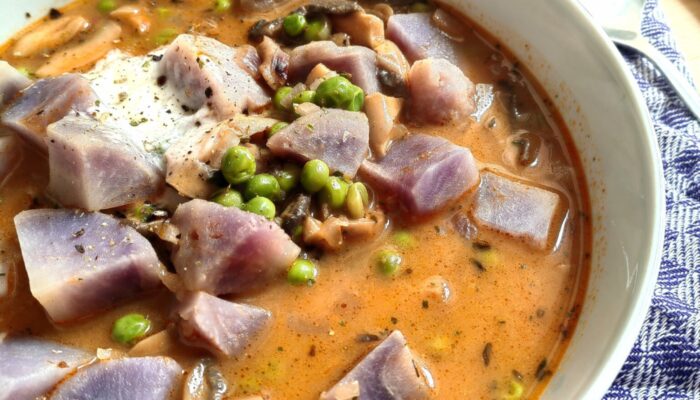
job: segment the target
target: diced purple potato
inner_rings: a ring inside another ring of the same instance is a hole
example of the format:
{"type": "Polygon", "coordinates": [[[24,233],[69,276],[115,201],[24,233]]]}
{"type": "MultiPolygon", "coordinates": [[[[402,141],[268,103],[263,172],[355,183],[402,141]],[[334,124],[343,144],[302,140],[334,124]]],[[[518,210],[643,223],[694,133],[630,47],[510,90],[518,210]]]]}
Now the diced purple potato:
{"type": "Polygon", "coordinates": [[[14,219],[31,291],[33,295],[45,309],[52,320],[57,323],[64,323],[88,317],[113,306],[142,292],[160,286],[160,262],[151,244],[132,228],[109,215],[62,209],[36,209],[21,212],[14,219]]]}
{"type": "Polygon", "coordinates": [[[31,80],[11,66],[11,65],[4,61],[0,61],[0,107],[10,103],[20,92],[31,84],[31,80]]]}
{"type": "Polygon", "coordinates": [[[173,250],[172,261],[186,288],[191,291],[201,290],[215,295],[246,292],[258,288],[277,276],[282,275],[300,253],[300,249],[279,226],[259,215],[244,211],[234,207],[228,208],[212,202],[196,199],[179,206],[170,221],[181,231],[180,243],[173,250]]]}
{"type": "Polygon", "coordinates": [[[552,191],[517,181],[487,171],[481,174],[481,183],[475,197],[471,212],[475,222],[480,228],[487,228],[509,236],[522,239],[530,245],[543,251],[551,245],[550,236],[554,236],[558,231],[563,217],[564,203],[560,195],[552,191]]]}
{"type": "Polygon", "coordinates": [[[207,105],[214,110],[221,119],[228,118],[243,111],[259,109],[269,104],[270,99],[264,90],[256,81],[254,75],[258,73],[259,59],[253,47],[248,45],[232,48],[212,38],[183,34],[178,36],[166,50],[160,64],[162,73],[166,78],[166,84],[176,88],[181,101],[192,110],[197,110],[207,105]]]}
{"type": "Polygon", "coordinates": [[[368,48],[360,46],[348,46],[340,47],[331,41],[317,41],[297,47],[292,50],[289,61],[289,81],[294,82],[304,82],[312,69],[320,63],[332,70],[350,74],[350,80],[367,94],[371,94],[380,90],[377,74],[377,66],[376,53],[368,48]]]}
{"type": "Polygon", "coordinates": [[[393,15],[387,20],[386,38],[394,42],[403,52],[411,62],[427,58],[444,59],[454,63],[458,63],[456,49],[457,43],[450,39],[446,34],[433,24],[431,14],[429,13],[403,13],[393,15]]]}
{"type": "Polygon", "coordinates": [[[367,117],[364,113],[333,109],[322,109],[316,112],[302,116],[270,138],[267,142],[267,146],[274,155],[281,157],[289,157],[304,161],[315,159],[319,159],[325,162],[331,170],[340,172],[349,177],[354,177],[362,162],[368,154],[369,138],[369,123],[367,117]]]}
{"type": "Polygon", "coordinates": [[[42,150],[47,150],[46,135],[46,129],[48,125],[61,119],[72,111],[85,111],[93,105],[97,99],[96,95],[87,80],[78,74],[68,74],[53,78],[48,78],[37,81],[22,92],[20,97],[6,109],[1,120],[2,124],[14,130],[26,141],[35,145],[42,150]]]}
{"type": "Polygon", "coordinates": [[[0,400],[17,400],[38,398],[46,394],[59,382],[79,367],[89,362],[94,357],[84,351],[52,342],[28,337],[22,338],[6,338],[0,341],[0,400]]]}
{"type": "Polygon", "coordinates": [[[385,400],[400,399],[421,400],[430,398],[430,389],[435,386],[432,377],[427,369],[418,361],[414,357],[401,332],[397,330],[393,332],[376,347],[333,387],[321,395],[321,400],[346,400],[350,398],[356,398],[360,400],[385,400]]]}
{"type": "Polygon", "coordinates": [[[74,375],[57,387],[52,396],[51,400],[124,400],[128,399],[149,400],[167,400],[172,398],[178,391],[183,374],[183,370],[173,359],[166,357],[138,357],[101,361],[81,369],[74,375]]]}
{"type": "Polygon", "coordinates": [[[179,317],[177,326],[180,337],[186,344],[206,349],[214,354],[229,357],[236,357],[242,354],[253,340],[257,337],[266,326],[271,317],[271,312],[255,306],[230,302],[200,291],[190,294],[180,305],[177,312],[179,317]]]}
{"type": "Polygon", "coordinates": [[[113,208],[144,200],[163,188],[164,182],[163,172],[157,158],[132,142],[121,128],[110,127],[86,115],[70,115],[47,127],[50,183],[48,190],[52,197],[65,207],[73,207],[91,211],[113,208]]]}
{"type": "Polygon", "coordinates": [[[410,118],[420,122],[439,124],[445,124],[465,121],[477,108],[474,100],[475,86],[458,67],[443,59],[424,59],[414,63],[408,75],[408,84],[410,96],[410,118]]]}
{"type": "Polygon", "coordinates": [[[14,135],[4,136],[0,137],[0,188],[5,184],[16,170],[23,158],[24,152],[22,144],[18,138],[14,135]]]}
{"type": "Polygon", "coordinates": [[[398,203],[402,211],[418,216],[423,216],[436,213],[459,198],[478,183],[479,173],[473,157],[469,149],[455,145],[444,138],[422,134],[411,134],[392,144],[384,158],[378,161],[365,161],[360,169],[360,176],[371,184],[386,201],[398,203]]]}

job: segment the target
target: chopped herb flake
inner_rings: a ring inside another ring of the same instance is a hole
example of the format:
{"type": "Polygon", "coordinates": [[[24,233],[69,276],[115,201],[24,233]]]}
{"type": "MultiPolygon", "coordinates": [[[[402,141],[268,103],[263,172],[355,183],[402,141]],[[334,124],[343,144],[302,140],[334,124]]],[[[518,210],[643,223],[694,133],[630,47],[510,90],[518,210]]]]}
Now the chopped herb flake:
{"type": "Polygon", "coordinates": [[[476,267],[479,272],[483,272],[487,270],[486,269],[484,265],[480,261],[473,258],[470,258],[469,260],[471,264],[475,267],[476,267]]]}
{"type": "Polygon", "coordinates": [[[472,247],[476,250],[482,251],[486,251],[491,249],[491,245],[487,242],[482,240],[476,240],[472,243],[472,247]]]}
{"type": "Polygon", "coordinates": [[[548,362],[546,358],[545,357],[538,365],[535,374],[536,379],[539,381],[543,380],[544,378],[548,376],[552,372],[546,367],[548,366],[548,362]]]}
{"type": "Polygon", "coordinates": [[[482,352],[482,356],[484,364],[484,365],[488,367],[491,361],[493,351],[493,347],[492,343],[488,342],[490,343],[486,343],[482,352]]]}
{"type": "Polygon", "coordinates": [[[513,371],[512,369],[512,374],[515,379],[519,381],[523,381],[524,378],[522,374],[518,371],[514,369],[513,371]]]}

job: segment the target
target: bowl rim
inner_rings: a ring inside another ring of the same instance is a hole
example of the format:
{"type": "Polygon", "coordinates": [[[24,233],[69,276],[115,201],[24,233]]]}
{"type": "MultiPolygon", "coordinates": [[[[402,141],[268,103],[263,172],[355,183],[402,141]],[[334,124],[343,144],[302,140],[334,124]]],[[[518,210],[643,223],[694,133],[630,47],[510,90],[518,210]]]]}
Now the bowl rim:
{"type": "MultiPolygon", "coordinates": [[[[601,361],[601,366],[590,377],[590,384],[586,385],[578,394],[578,398],[589,399],[601,399],[611,386],[629,355],[637,339],[651,304],[660,268],[663,253],[665,226],[665,183],[660,150],[649,110],[636,80],[619,50],[579,0],[568,0],[561,4],[567,13],[581,22],[581,27],[588,31],[590,40],[604,52],[625,88],[630,95],[630,105],[639,124],[645,128],[639,133],[644,143],[645,155],[649,162],[644,171],[650,182],[650,201],[652,205],[652,214],[649,219],[653,222],[653,229],[645,234],[645,240],[649,245],[643,253],[639,254],[638,283],[630,291],[631,298],[623,314],[622,329],[612,339],[609,351],[601,361]]],[[[586,297],[589,297],[592,286],[589,282],[586,297]]]]}

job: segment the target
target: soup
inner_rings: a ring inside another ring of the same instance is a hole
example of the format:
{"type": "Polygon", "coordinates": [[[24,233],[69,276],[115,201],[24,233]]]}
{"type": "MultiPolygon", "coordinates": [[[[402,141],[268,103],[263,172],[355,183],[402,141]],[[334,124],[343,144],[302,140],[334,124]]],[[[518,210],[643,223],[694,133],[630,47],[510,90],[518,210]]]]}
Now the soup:
{"type": "Polygon", "coordinates": [[[589,271],[590,217],[586,186],[576,151],[557,112],[524,67],[472,22],[429,3],[274,2],[85,0],[54,11],[0,48],[0,82],[2,106],[0,235],[3,255],[0,279],[0,355],[0,381],[7,382],[10,398],[102,398],[118,394],[125,398],[248,399],[506,399],[537,398],[557,366],[576,324],[589,271]]]}

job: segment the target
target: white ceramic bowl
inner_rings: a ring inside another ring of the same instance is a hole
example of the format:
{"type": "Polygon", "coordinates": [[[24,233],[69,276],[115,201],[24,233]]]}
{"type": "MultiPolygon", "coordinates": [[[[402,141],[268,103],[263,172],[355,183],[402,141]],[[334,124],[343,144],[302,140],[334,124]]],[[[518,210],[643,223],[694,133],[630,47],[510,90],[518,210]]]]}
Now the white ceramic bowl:
{"type": "MultiPolygon", "coordinates": [[[[658,148],[643,100],[622,58],[603,32],[575,0],[443,0],[448,4],[478,22],[507,47],[531,70],[553,99],[566,120],[583,161],[592,199],[594,241],[592,274],[579,325],[561,365],[543,396],[544,399],[600,399],[611,384],[633,345],[649,306],[659,267],[664,228],[663,178],[658,148]]],[[[50,6],[60,6],[67,1],[37,0],[4,0],[0,18],[0,40],[4,40],[31,20],[46,14],[50,6]]]]}

